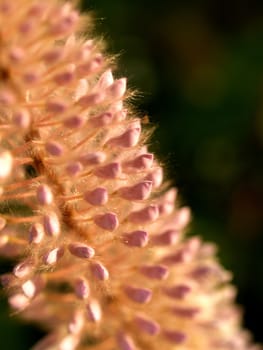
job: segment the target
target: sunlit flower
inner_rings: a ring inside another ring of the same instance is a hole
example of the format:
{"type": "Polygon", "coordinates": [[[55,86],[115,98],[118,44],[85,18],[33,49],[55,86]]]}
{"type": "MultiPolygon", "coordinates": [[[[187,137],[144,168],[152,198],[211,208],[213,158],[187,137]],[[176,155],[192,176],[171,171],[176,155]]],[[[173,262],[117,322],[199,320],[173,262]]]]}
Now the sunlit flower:
{"type": "Polygon", "coordinates": [[[0,134],[1,138],[0,161],[1,200],[0,235],[0,251],[3,256],[17,258],[18,262],[11,273],[2,276],[2,282],[8,292],[10,306],[23,317],[43,325],[50,333],[35,346],[34,350],[51,349],[142,350],[177,349],[186,350],[238,349],[255,350],[260,348],[250,345],[249,334],[240,328],[240,311],[234,304],[235,289],[228,283],[232,276],[219,265],[215,257],[215,247],[211,244],[203,243],[199,237],[186,238],[184,234],[190,219],[190,209],[176,205],[176,189],[168,189],[168,184],[164,182],[162,166],[146,146],[150,130],[141,127],[141,119],[135,115],[127,101],[126,78],[114,79],[111,69],[112,59],[104,55],[102,43],[83,36],[83,32],[90,19],[81,15],[70,2],[63,3],[57,0],[0,0],[0,134]]]}

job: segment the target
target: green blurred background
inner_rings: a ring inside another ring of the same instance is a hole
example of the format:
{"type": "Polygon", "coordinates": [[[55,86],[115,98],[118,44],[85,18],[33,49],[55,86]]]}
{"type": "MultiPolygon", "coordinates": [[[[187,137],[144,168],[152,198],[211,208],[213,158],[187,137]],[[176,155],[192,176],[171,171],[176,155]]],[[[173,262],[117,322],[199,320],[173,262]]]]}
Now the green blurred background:
{"type": "MultiPolygon", "coordinates": [[[[218,243],[220,259],[226,267],[234,272],[234,283],[239,287],[238,302],[244,306],[245,326],[253,332],[256,340],[263,343],[262,321],[263,307],[263,264],[262,251],[263,243],[263,101],[263,0],[129,0],[90,0],[83,3],[83,8],[94,10],[97,33],[103,33],[110,52],[120,54],[118,76],[128,76],[129,87],[139,90],[135,103],[143,114],[150,115],[151,122],[158,127],[152,140],[151,148],[159,155],[159,159],[166,164],[167,170],[166,174],[180,190],[182,204],[191,205],[194,220],[191,226],[191,232],[218,243]]],[[[19,324],[14,317],[7,319],[8,312],[5,301],[1,297],[0,326],[0,344],[5,344],[4,349],[28,350],[40,334],[36,329],[19,324]]],[[[6,266],[2,266],[1,271],[5,270],[6,266]]]]}

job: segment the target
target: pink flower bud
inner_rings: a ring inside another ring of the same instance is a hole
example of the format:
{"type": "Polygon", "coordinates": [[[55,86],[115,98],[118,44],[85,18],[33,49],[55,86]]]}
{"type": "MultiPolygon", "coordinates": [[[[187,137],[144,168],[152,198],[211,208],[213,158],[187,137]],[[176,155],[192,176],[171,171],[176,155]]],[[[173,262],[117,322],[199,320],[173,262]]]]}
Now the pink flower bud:
{"type": "Polygon", "coordinates": [[[99,322],[101,319],[102,314],[101,313],[101,308],[99,304],[96,300],[91,300],[87,305],[86,307],[87,311],[87,317],[89,321],[94,322],[99,322]]]}
{"type": "Polygon", "coordinates": [[[87,153],[82,155],[79,160],[82,164],[87,166],[101,164],[106,158],[106,157],[105,153],[101,152],[93,152],[91,153],[87,153]]]}
{"type": "Polygon", "coordinates": [[[57,74],[53,77],[54,82],[58,85],[61,86],[66,85],[72,82],[74,78],[74,66],[72,65],[70,65],[66,70],[57,74]]]}
{"type": "Polygon", "coordinates": [[[141,129],[140,127],[135,127],[137,128],[132,128],[128,130],[121,135],[113,138],[108,141],[107,144],[109,146],[115,146],[120,147],[127,148],[135,146],[138,142],[140,137],[141,129]]]}
{"type": "Polygon", "coordinates": [[[120,163],[116,162],[114,162],[104,166],[98,167],[94,172],[95,175],[101,178],[110,179],[114,179],[120,176],[121,172],[121,167],[120,163]]]}
{"type": "Polygon", "coordinates": [[[79,115],[74,115],[64,120],[64,123],[65,127],[73,129],[77,129],[82,127],[85,123],[85,118],[79,115]]]}
{"type": "Polygon", "coordinates": [[[163,290],[164,293],[171,298],[178,299],[182,299],[186,297],[191,291],[191,287],[189,285],[185,284],[180,284],[170,287],[165,287],[163,290]]]}
{"type": "Polygon", "coordinates": [[[106,126],[112,123],[113,117],[112,113],[106,112],[90,119],[89,121],[89,125],[91,125],[93,127],[97,128],[106,126]]]}
{"type": "Polygon", "coordinates": [[[153,237],[152,238],[152,242],[154,245],[161,246],[172,245],[178,242],[179,234],[179,232],[175,230],[168,230],[166,231],[153,237]]]}
{"type": "Polygon", "coordinates": [[[175,215],[173,222],[173,226],[177,228],[179,230],[185,228],[188,223],[189,223],[191,217],[191,213],[189,208],[187,207],[183,207],[182,209],[181,207],[175,215]]]}
{"type": "Polygon", "coordinates": [[[42,58],[46,64],[53,64],[55,63],[62,58],[64,51],[63,47],[56,47],[54,48],[53,48],[49,51],[44,54],[42,58]]]}
{"type": "Polygon", "coordinates": [[[55,213],[53,212],[51,212],[43,217],[43,223],[44,229],[47,235],[54,237],[54,236],[58,236],[60,232],[60,223],[59,219],[55,213]]]}
{"type": "Polygon", "coordinates": [[[97,84],[96,83],[96,88],[99,89],[103,89],[107,88],[113,84],[114,83],[114,79],[112,73],[110,69],[108,69],[102,74],[97,84]]]}
{"type": "Polygon", "coordinates": [[[27,13],[29,15],[27,16],[32,16],[34,18],[43,16],[46,10],[47,9],[46,4],[40,3],[38,4],[37,3],[33,4],[29,9],[27,13]]]}
{"type": "Polygon", "coordinates": [[[86,95],[82,97],[78,100],[78,103],[80,106],[85,108],[97,105],[103,102],[105,96],[104,95],[102,92],[96,92],[94,93],[93,93],[86,95]]]}
{"type": "Polygon", "coordinates": [[[32,280],[28,280],[22,284],[22,289],[26,297],[31,298],[33,298],[35,295],[36,291],[36,287],[32,280]]]}
{"type": "Polygon", "coordinates": [[[5,288],[11,287],[15,279],[14,275],[13,275],[10,273],[5,273],[7,274],[2,274],[0,277],[0,281],[1,285],[5,288]]]}
{"type": "Polygon", "coordinates": [[[141,230],[137,230],[123,235],[123,243],[131,247],[145,247],[148,243],[148,236],[147,232],[141,230]]]}
{"type": "Polygon", "coordinates": [[[44,184],[42,185],[40,185],[37,189],[37,194],[36,194],[39,204],[44,205],[48,205],[52,203],[53,201],[53,195],[51,190],[49,186],[44,184]]]}
{"type": "Polygon", "coordinates": [[[67,106],[65,102],[61,100],[51,100],[46,103],[46,107],[47,111],[53,113],[57,114],[61,114],[65,112],[67,110],[67,106]]]}
{"type": "Polygon", "coordinates": [[[68,326],[68,329],[69,333],[74,334],[78,334],[81,330],[84,325],[84,322],[83,313],[77,310],[74,314],[71,321],[70,322],[68,326]]]}
{"type": "Polygon", "coordinates": [[[129,200],[144,200],[148,198],[151,192],[152,186],[152,182],[150,181],[144,181],[130,187],[126,187],[119,189],[119,193],[122,198],[129,200]]]}
{"type": "Polygon", "coordinates": [[[90,294],[90,290],[89,285],[85,279],[83,278],[77,278],[74,283],[74,288],[76,296],[81,299],[86,299],[88,298],[90,294]]]}
{"type": "Polygon", "coordinates": [[[125,93],[126,89],[126,78],[121,78],[123,79],[116,80],[107,88],[105,92],[108,99],[113,100],[122,98],[125,93]]]}
{"type": "Polygon", "coordinates": [[[29,303],[29,299],[23,294],[16,294],[12,296],[8,299],[8,301],[11,307],[17,310],[22,310],[27,307],[29,303]]]}
{"type": "Polygon", "coordinates": [[[8,244],[9,240],[9,236],[7,234],[3,235],[5,234],[1,234],[0,237],[0,248],[2,248],[6,246],[8,244]]]}
{"type": "Polygon", "coordinates": [[[15,46],[11,48],[9,52],[9,59],[12,63],[16,63],[17,64],[21,62],[24,58],[25,57],[25,53],[24,49],[18,46],[15,46]]]}
{"type": "Polygon", "coordinates": [[[78,343],[78,338],[73,336],[74,335],[66,335],[59,344],[58,350],[69,350],[76,349],[76,347],[78,343]]]}
{"type": "Polygon", "coordinates": [[[28,261],[24,261],[16,265],[13,270],[13,274],[18,278],[21,279],[28,276],[33,270],[33,264],[28,261]]]}
{"type": "Polygon", "coordinates": [[[153,163],[153,154],[147,153],[139,156],[132,160],[125,163],[124,164],[125,167],[135,168],[133,169],[139,171],[143,170],[147,170],[151,168],[153,163]]]}
{"type": "Polygon", "coordinates": [[[34,223],[31,227],[29,231],[29,241],[30,243],[39,244],[42,240],[44,236],[44,229],[42,225],[43,224],[38,223],[34,223]]]}
{"type": "Polygon", "coordinates": [[[99,280],[104,281],[109,279],[109,273],[105,266],[99,262],[96,262],[91,264],[90,268],[93,275],[93,276],[99,280]]]}
{"type": "Polygon", "coordinates": [[[126,286],[124,289],[126,295],[133,301],[140,304],[144,304],[149,302],[151,300],[152,296],[152,292],[150,289],[144,288],[139,288],[131,286],[126,286]]]}
{"type": "Polygon", "coordinates": [[[43,260],[44,264],[51,265],[55,265],[58,261],[59,260],[63,257],[64,253],[64,248],[62,247],[57,247],[59,248],[55,248],[49,251],[43,256],[43,260]]]}
{"type": "Polygon", "coordinates": [[[158,206],[154,205],[150,205],[150,206],[135,212],[133,212],[129,215],[128,220],[132,223],[139,224],[143,224],[147,223],[152,222],[158,219],[159,213],[158,206]]]}
{"type": "Polygon", "coordinates": [[[63,146],[59,143],[55,141],[50,141],[46,143],[45,147],[47,152],[53,156],[59,157],[60,156],[63,154],[64,150],[63,146]]]}
{"type": "Polygon", "coordinates": [[[22,78],[24,83],[28,85],[31,84],[31,85],[38,82],[40,77],[38,71],[36,71],[30,70],[32,71],[25,71],[27,72],[23,73],[22,78]]]}
{"type": "Polygon", "coordinates": [[[9,106],[15,103],[16,99],[15,95],[10,90],[6,89],[2,89],[1,91],[0,89],[0,106],[1,104],[4,105],[9,106]]]}
{"type": "Polygon", "coordinates": [[[176,344],[181,344],[185,342],[187,338],[186,334],[182,332],[173,330],[164,330],[163,333],[164,338],[168,340],[170,342],[176,344]]]}
{"type": "Polygon", "coordinates": [[[81,163],[77,161],[76,162],[72,162],[67,165],[66,167],[66,171],[69,176],[73,176],[74,177],[78,175],[83,169],[83,167],[81,163]]]}
{"type": "Polygon", "coordinates": [[[55,20],[54,23],[50,28],[50,32],[52,35],[59,36],[63,36],[67,35],[73,30],[76,23],[77,23],[78,17],[78,13],[75,11],[71,11],[70,13],[60,17],[61,18],[56,18],[56,22],[55,20]]]}
{"type": "Polygon", "coordinates": [[[124,333],[119,333],[117,337],[116,336],[116,341],[119,349],[122,350],[136,350],[135,344],[134,343],[132,339],[128,334],[124,333]]]}
{"type": "Polygon", "coordinates": [[[102,66],[103,62],[103,58],[101,54],[98,54],[95,56],[90,60],[86,62],[79,65],[78,64],[77,71],[81,76],[85,75],[92,74],[96,73],[102,66]]]}
{"type": "Polygon", "coordinates": [[[171,311],[172,311],[172,313],[179,317],[184,318],[194,318],[200,311],[200,309],[196,307],[173,307],[171,311]]]}
{"type": "Polygon", "coordinates": [[[0,151],[0,180],[3,180],[7,178],[10,174],[12,170],[13,166],[13,158],[10,152],[8,151],[0,151]]]}
{"type": "Polygon", "coordinates": [[[89,259],[93,257],[95,254],[95,252],[93,248],[83,243],[79,242],[75,242],[68,245],[68,248],[71,254],[79,258],[85,259],[89,259]]]}
{"type": "Polygon", "coordinates": [[[6,223],[7,223],[5,218],[1,217],[0,218],[0,231],[1,231],[6,227],[6,223]]]}
{"type": "Polygon", "coordinates": [[[108,200],[108,193],[106,189],[102,187],[99,187],[92,191],[86,191],[83,196],[85,201],[86,201],[90,204],[96,206],[100,206],[106,204],[108,200]]]}
{"type": "Polygon", "coordinates": [[[158,279],[160,280],[165,279],[169,276],[168,275],[169,272],[167,267],[163,265],[145,265],[140,268],[140,272],[146,276],[147,277],[153,279],[158,279]]]}
{"type": "Polygon", "coordinates": [[[16,110],[13,115],[13,120],[14,124],[22,129],[27,129],[29,126],[31,122],[31,118],[29,113],[27,109],[18,109],[20,110],[16,110]]]}
{"type": "Polygon", "coordinates": [[[27,19],[29,20],[26,20],[19,24],[18,28],[17,28],[20,33],[24,35],[22,36],[30,35],[32,32],[35,26],[35,24],[31,19],[27,19]]]}
{"type": "Polygon", "coordinates": [[[100,215],[99,215],[94,218],[94,221],[96,225],[103,229],[107,231],[114,231],[119,225],[119,223],[117,215],[114,213],[108,213],[100,215]]]}
{"type": "Polygon", "coordinates": [[[134,320],[139,330],[144,332],[148,334],[153,336],[159,333],[160,331],[160,325],[156,322],[142,315],[137,315],[134,320]]]}
{"type": "Polygon", "coordinates": [[[161,167],[157,167],[155,170],[145,177],[145,180],[152,182],[152,184],[153,188],[157,188],[162,184],[163,180],[163,169],[161,167]]]}

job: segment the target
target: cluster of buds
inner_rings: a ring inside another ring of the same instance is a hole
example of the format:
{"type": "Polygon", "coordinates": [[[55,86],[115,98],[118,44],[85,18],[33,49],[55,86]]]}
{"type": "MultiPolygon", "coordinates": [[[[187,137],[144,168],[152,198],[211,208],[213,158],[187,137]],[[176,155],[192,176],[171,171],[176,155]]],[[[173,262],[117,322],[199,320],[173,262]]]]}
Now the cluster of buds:
{"type": "Polygon", "coordinates": [[[235,289],[228,283],[232,276],[220,266],[215,257],[215,247],[211,244],[203,243],[199,237],[186,238],[184,233],[190,218],[189,208],[176,206],[176,189],[168,189],[168,184],[164,182],[162,166],[147,149],[146,143],[149,132],[142,129],[141,121],[127,104],[126,78],[114,79],[110,67],[113,60],[104,54],[102,44],[98,41],[84,38],[85,25],[90,22],[89,18],[79,14],[73,4],[56,0],[0,0],[0,174],[1,192],[0,225],[0,255],[16,260],[13,271],[2,276],[2,282],[7,292],[10,306],[24,318],[41,324],[49,334],[35,346],[33,350],[156,350],[160,348],[167,350],[255,350],[260,348],[251,344],[249,334],[240,327],[240,310],[234,305],[235,289]]]}

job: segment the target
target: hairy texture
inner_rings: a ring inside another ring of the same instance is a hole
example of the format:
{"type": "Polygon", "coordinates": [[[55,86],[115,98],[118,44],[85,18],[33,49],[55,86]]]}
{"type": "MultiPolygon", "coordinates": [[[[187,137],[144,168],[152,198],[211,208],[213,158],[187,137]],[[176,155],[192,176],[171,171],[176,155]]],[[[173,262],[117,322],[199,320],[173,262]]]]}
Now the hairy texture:
{"type": "Polygon", "coordinates": [[[255,350],[260,348],[251,344],[249,334],[240,328],[240,311],[234,304],[235,289],[228,283],[232,276],[220,266],[215,256],[215,247],[211,244],[203,243],[199,237],[188,238],[183,234],[191,216],[188,208],[180,208],[175,204],[176,189],[168,190],[163,178],[162,166],[146,148],[147,132],[141,130],[141,122],[126,103],[126,78],[114,79],[110,68],[112,59],[105,56],[98,41],[83,37],[83,30],[90,22],[90,18],[82,16],[70,2],[30,0],[0,0],[0,132],[1,138],[0,161],[1,199],[0,236],[0,252],[3,256],[18,259],[12,272],[2,276],[2,282],[8,292],[10,306],[23,317],[43,325],[49,333],[33,350],[93,350],[156,350],[161,348],[167,350],[255,350]]]}

